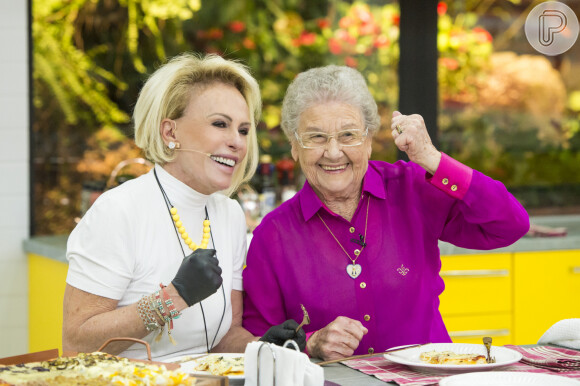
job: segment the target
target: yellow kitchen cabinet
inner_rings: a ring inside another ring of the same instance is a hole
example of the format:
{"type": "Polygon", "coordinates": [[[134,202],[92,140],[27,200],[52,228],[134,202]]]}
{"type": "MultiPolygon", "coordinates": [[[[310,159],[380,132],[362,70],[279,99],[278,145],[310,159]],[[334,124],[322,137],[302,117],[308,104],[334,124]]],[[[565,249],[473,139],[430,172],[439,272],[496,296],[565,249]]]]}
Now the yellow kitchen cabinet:
{"type": "Polygon", "coordinates": [[[513,322],[512,316],[513,308],[513,262],[511,253],[491,253],[489,254],[478,254],[442,256],[442,268],[440,274],[444,281],[446,288],[440,298],[440,310],[448,330],[453,341],[459,343],[481,343],[482,336],[492,336],[496,344],[512,344],[513,322]]]}
{"type": "Polygon", "coordinates": [[[62,332],[63,300],[68,264],[42,256],[29,253],[28,257],[29,267],[29,351],[34,352],[57,348],[62,352],[62,332]]]}
{"type": "Polygon", "coordinates": [[[563,319],[580,317],[580,250],[569,250],[567,251],[553,251],[519,252],[514,253],[514,265],[516,274],[514,278],[514,332],[515,344],[534,344],[548,328],[556,322],[563,319]]]}

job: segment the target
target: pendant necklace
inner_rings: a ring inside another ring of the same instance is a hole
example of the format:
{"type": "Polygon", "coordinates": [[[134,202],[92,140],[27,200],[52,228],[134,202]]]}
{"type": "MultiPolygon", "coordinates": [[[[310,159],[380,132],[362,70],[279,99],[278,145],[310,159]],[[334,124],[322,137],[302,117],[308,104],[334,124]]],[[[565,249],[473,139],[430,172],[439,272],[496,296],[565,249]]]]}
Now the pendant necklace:
{"type": "MultiPolygon", "coordinates": [[[[153,170],[156,181],[161,191],[170,216],[174,224],[174,229],[185,260],[187,256],[180,239],[180,236],[192,251],[194,251],[199,248],[205,249],[208,245],[210,238],[215,249],[215,244],[211,230],[207,205],[205,208],[205,218],[203,222],[203,234],[201,243],[198,247],[191,239],[185,229],[177,213],[177,209],[172,205],[160,182],[155,169],[153,170]]],[[[221,326],[225,315],[226,305],[226,301],[223,283],[221,286],[224,306],[221,318],[216,332],[213,338],[211,345],[209,343],[207,327],[203,306],[201,300],[199,303],[203,319],[206,342],[207,354],[213,347],[221,326]]]]}
{"type": "Polygon", "coordinates": [[[352,263],[346,266],[346,272],[351,278],[355,279],[361,274],[362,268],[360,264],[356,264],[356,261],[364,249],[366,245],[365,241],[366,241],[367,232],[368,218],[370,199],[370,194],[367,201],[366,217],[365,220],[365,228],[364,239],[360,240],[362,241],[361,246],[362,244],[361,250],[358,249],[353,253],[357,256],[353,259],[339,241],[330,229],[318,212],[317,215],[331,235],[341,248],[352,263]]]}

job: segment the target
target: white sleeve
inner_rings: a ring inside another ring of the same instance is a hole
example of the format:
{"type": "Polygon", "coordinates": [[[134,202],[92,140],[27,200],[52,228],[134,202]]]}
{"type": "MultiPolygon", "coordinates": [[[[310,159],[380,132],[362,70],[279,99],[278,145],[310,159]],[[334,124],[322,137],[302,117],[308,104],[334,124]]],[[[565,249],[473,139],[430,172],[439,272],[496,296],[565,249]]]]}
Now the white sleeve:
{"type": "Polygon", "coordinates": [[[66,281],[69,285],[90,293],[104,297],[119,300],[123,297],[129,284],[134,276],[135,258],[133,251],[131,225],[129,221],[132,217],[128,215],[126,206],[121,204],[122,200],[116,200],[115,194],[104,194],[96,201],[73,231],[68,239],[66,257],[69,262],[69,267],[66,281]]]}
{"type": "Polygon", "coordinates": [[[242,273],[245,261],[247,250],[247,226],[245,216],[243,210],[237,201],[233,200],[234,201],[235,209],[232,214],[234,218],[233,224],[235,238],[233,242],[233,253],[234,253],[232,261],[233,262],[232,287],[233,290],[243,291],[242,273]]]}

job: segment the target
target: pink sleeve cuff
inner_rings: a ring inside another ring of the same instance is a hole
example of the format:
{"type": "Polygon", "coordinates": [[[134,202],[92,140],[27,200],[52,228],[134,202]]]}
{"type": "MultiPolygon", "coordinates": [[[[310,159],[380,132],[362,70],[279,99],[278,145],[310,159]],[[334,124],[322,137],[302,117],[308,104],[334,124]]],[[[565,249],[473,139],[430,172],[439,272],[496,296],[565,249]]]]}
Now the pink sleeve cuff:
{"type": "MultiPolygon", "coordinates": [[[[311,331],[313,332],[307,332],[306,335],[306,341],[307,343],[310,338],[316,331],[311,331]]],[[[304,352],[306,354],[309,356],[310,356],[307,349],[307,347],[306,345],[304,352]]]]}
{"type": "Polygon", "coordinates": [[[433,176],[428,176],[426,180],[436,187],[451,196],[457,199],[463,199],[469,188],[472,178],[473,170],[467,166],[455,160],[442,152],[442,157],[438,168],[433,176]]]}

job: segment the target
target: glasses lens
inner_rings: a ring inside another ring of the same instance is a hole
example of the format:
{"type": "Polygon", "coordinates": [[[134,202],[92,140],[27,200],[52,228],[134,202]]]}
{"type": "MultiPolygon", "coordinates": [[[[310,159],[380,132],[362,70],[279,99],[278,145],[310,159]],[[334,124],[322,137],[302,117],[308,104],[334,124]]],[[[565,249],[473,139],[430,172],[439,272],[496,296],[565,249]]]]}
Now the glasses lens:
{"type": "Polygon", "coordinates": [[[314,132],[306,132],[308,133],[303,133],[301,136],[302,141],[305,146],[312,147],[317,147],[324,146],[328,141],[328,135],[324,133],[314,132]]]}
{"type": "Polygon", "coordinates": [[[341,144],[347,146],[353,146],[362,143],[363,132],[359,130],[345,130],[337,133],[337,141],[341,144]]]}

